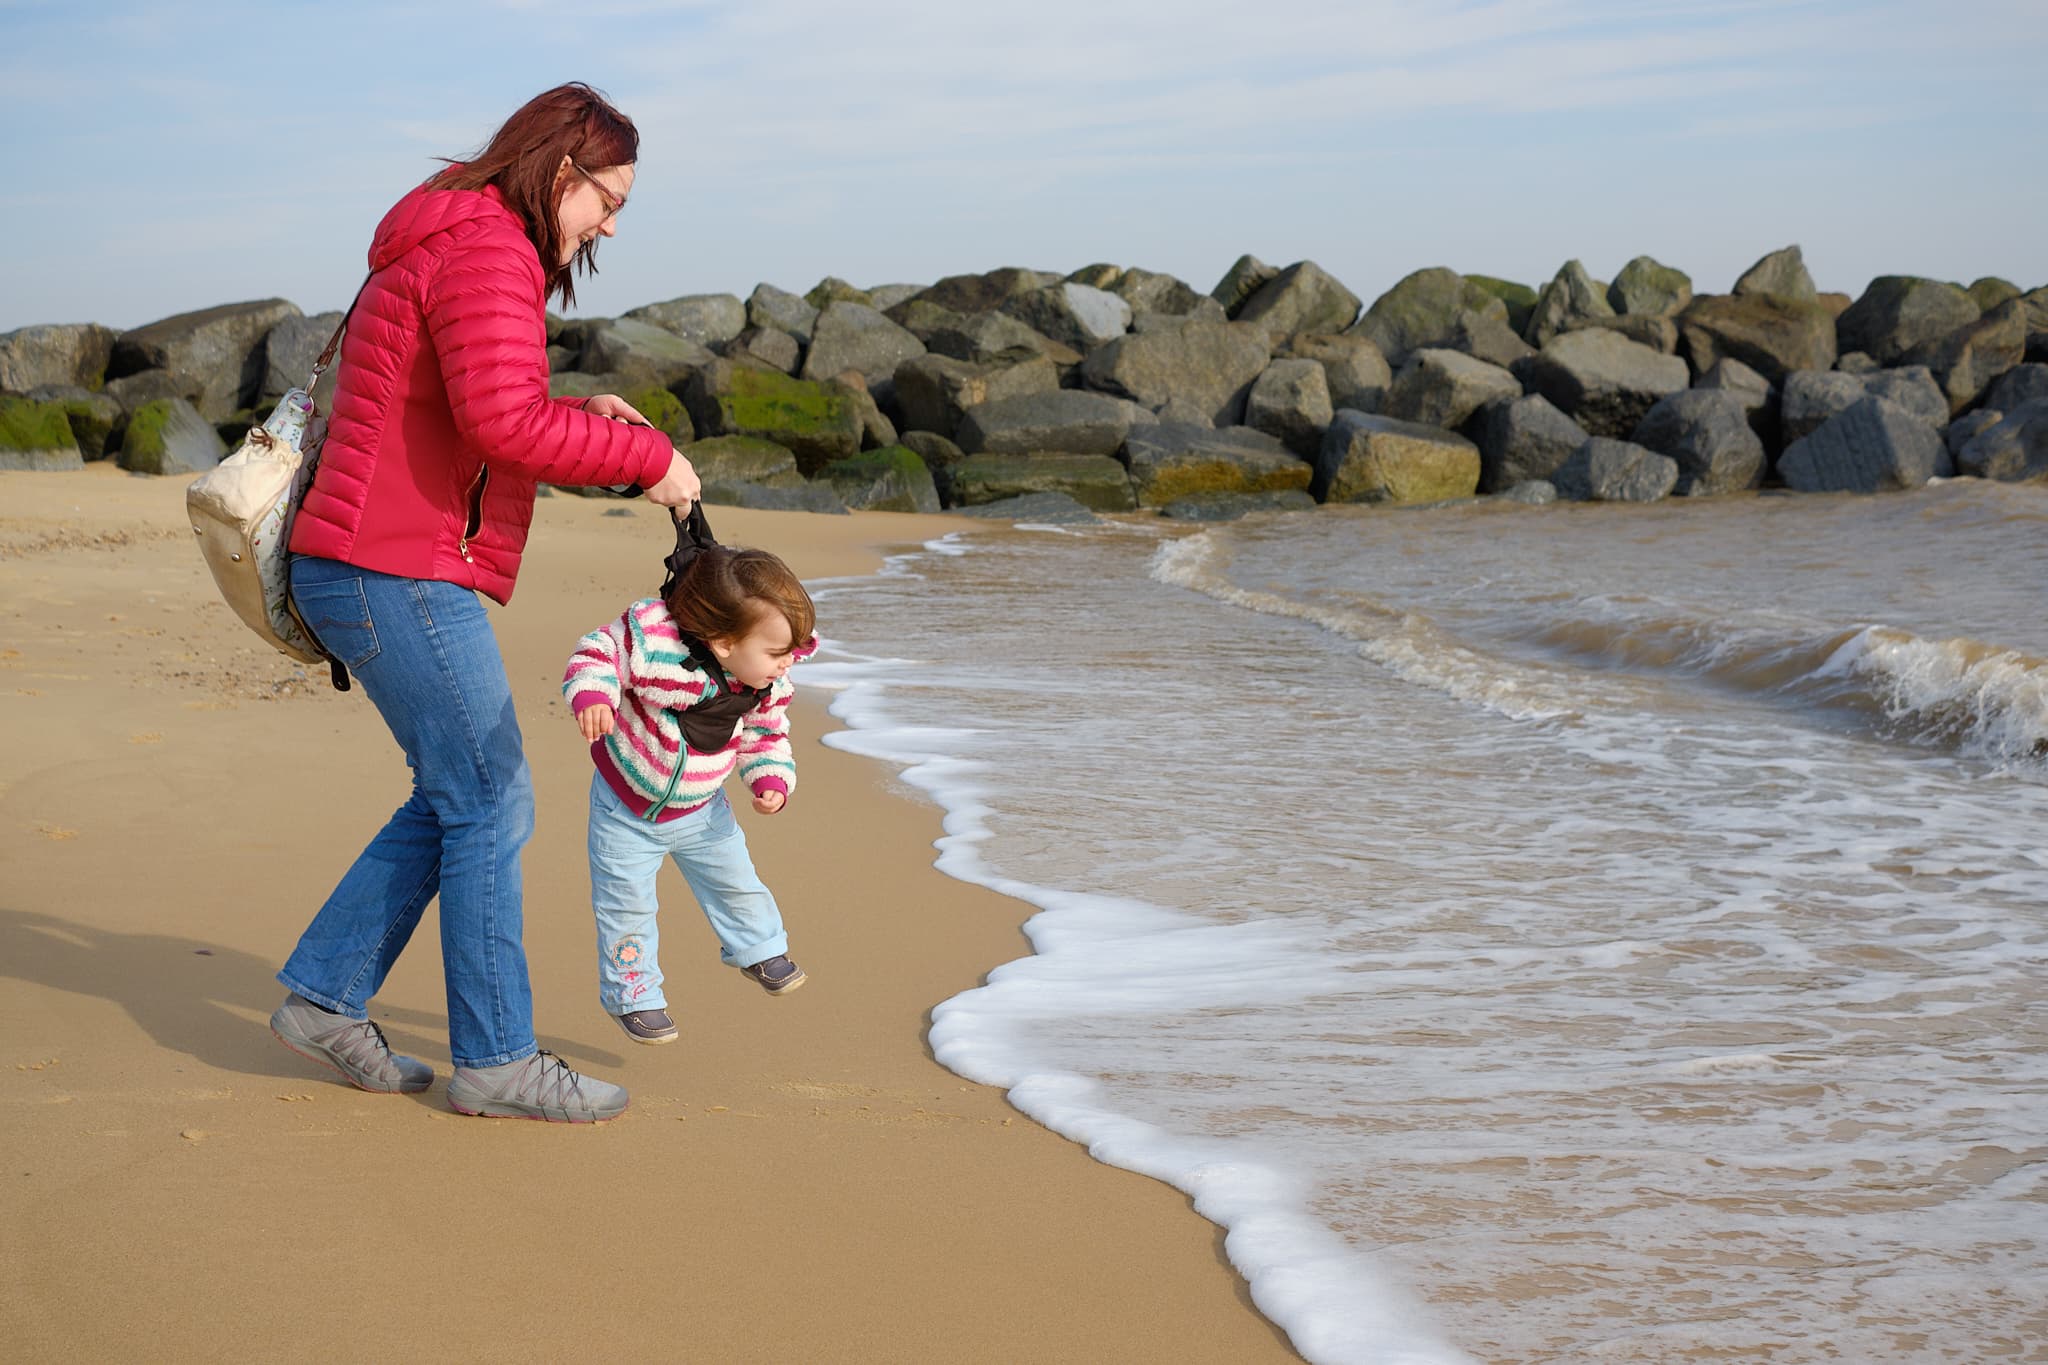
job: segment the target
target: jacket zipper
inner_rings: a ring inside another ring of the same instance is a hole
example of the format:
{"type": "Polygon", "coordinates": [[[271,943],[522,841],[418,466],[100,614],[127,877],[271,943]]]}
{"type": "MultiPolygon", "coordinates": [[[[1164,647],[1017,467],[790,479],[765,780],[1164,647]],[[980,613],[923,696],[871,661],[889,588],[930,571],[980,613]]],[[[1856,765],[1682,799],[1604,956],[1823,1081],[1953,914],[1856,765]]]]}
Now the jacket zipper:
{"type": "Polygon", "coordinates": [[[458,544],[459,553],[465,561],[474,564],[469,547],[470,539],[480,533],[482,522],[482,505],[489,474],[489,465],[480,467],[478,474],[469,491],[469,515],[464,532],[458,544]]]}
{"type": "MultiPolygon", "coordinates": [[[[662,797],[647,809],[640,818],[649,822],[655,821],[672,799],[684,770],[690,751],[687,736],[682,733],[678,721],[678,749],[675,766],[662,797]]],[[[720,689],[716,678],[710,680],[714,689],[720,689]]]]}

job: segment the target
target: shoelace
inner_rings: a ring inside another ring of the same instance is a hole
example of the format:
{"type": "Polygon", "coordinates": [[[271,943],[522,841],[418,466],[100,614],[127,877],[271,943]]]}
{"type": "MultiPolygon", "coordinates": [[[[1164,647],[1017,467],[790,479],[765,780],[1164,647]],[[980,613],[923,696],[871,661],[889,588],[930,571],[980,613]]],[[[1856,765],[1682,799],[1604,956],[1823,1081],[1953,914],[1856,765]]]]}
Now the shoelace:
{"type": "Polygon", "coordinates": [[[523,1097],[530,1093],[530,1102],[540,1106],[567,1110],[573,1100],[581,1103],[580,1076],[555,1054],[541,1048],[535,1055],[538,1066],[529,1079],[523,1077],[515,1092],[523,1097]]]}
{"type": "Polygon", "coordinates": [[[396,1069],[396,1065],[380,1026],[372,1020],[357,1021],[342,1031],[349,1035],[345,1042],[329,1045],[337,1054],[366,1071],[372,1070],[372,1064],[381,1064],[396,1069]]]}

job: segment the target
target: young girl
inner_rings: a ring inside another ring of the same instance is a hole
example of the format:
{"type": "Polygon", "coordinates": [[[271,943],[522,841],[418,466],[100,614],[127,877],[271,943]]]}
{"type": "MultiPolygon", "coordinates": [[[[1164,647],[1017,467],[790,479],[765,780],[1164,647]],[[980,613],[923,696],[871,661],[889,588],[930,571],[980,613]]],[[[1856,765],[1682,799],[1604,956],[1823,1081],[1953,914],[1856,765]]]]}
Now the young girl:
{"type": "Polygon", "coordinates": [[[618,620],[583,637],[569,662],[563,688],[594,759],[588,844],[603,1007],[636,1042],[662,1045],[679,1033],[667,1012],[658,959],[656,877],[664,857],[674,858],[722,945],[721,957],[778,997],[797,989],[807,977],[787,955],[787,940],[777,904],[754,868],[722,783],[737,768],[758,813],[772,815],[783,809],[796,780],[787,727],[790,664],[816,650],[814,605],[795,574],[774,554],[710,544],[696,553],[665,596],[635,601],[618,620]]]}

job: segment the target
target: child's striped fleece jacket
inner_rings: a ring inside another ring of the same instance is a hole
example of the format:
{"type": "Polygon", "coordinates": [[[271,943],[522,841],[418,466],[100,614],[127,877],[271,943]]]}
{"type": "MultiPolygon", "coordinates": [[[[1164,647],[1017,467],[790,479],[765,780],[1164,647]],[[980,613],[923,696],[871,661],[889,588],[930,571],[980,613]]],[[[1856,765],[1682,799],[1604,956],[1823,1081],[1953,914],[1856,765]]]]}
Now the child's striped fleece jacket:
{"type": "MultiPolygon", "coordinates": [[[[687,748],[677,714],[712,693],[706,671],[691,657],[673,618],[659,597],[635,601],[617,620],[582,637],[569,661],[562,690],[576,716],[598,703],[614,708],[615,729],[591,744],[592,759],[606,782],[634,814],[645,815],[668,792],[680,753],[685,767],[657,821],[673,820],[706,804],[737,766],[743,781],[756,796],[771,789],[789,795],[795,787],[795,771],[787,729],[787,707],[795,689],[786,677],[775,679],[767,698],[742,718],[731,741],[717,753],[703,754],[687,748]]],[[[796,649],[798,659],[816,651],[814,636],[796,649]]],[[[731,686],[729,678],[718,678],[718,687],[731,686]]]]}

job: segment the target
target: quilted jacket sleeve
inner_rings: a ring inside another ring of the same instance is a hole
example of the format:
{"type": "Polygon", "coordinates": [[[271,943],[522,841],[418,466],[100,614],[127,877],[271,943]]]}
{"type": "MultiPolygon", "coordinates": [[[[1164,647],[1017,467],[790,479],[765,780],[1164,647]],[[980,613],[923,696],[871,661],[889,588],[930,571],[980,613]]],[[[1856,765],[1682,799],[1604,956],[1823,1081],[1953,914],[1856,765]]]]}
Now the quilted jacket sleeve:
{"type": "Polygon", "coordinates": [[[425,312],[456,428],[489,465],[508,468],[536,481],[573,486],[657,483],[667,471],[673,450],[665,433],[592,416],[570,405],[550,401],[541,303],[545,283],[530,248],[489,233],[450,244],[429,290],[425,312]]]}

